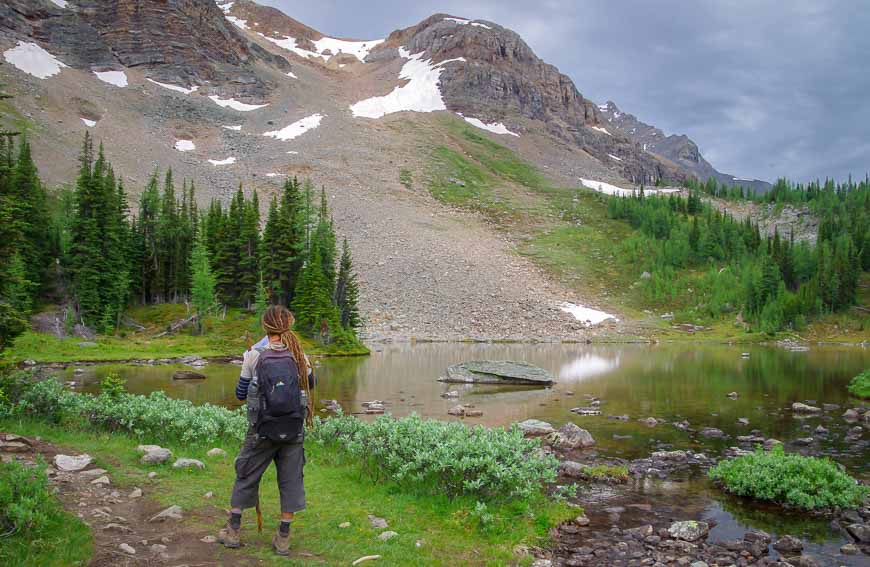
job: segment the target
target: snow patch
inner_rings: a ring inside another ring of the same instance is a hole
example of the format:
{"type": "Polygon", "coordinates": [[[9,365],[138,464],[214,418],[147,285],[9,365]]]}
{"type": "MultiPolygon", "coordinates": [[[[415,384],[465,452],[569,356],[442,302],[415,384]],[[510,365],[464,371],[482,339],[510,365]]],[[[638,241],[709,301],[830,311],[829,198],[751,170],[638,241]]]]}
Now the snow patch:
{"type": "MultiPolygon", "coordinates": [[[[623,188],[603,182],[580,178],[581,183],[586,187],[595,191],[609,195],[622,196],[630,196],[635,194],[638,190],[623,188]]],[[[679,192],[679,189],[644,189],[645,195],[658,194],[665,194],[679,192]]]]}
{"type": "Polygon", "coordinates": [[[380,118],[388,114],[404,111],[429,112],[447,109],[439,89],[439,78],[445,64],[458,61],[465,62],[465,58],[448,59],[433,65],[430,59],[422,60],[424,52],[411,55],[405,47],[399,47],[399,53],[401,57],[409,59],[403,66],[398,78],[409,81],[404,85],[395,87],[389,94],[370,98],[358,102],[350,106],[353,117],[380,118]]]}
{"type": "Polygon", "coordinates": [[[207,97],[220,106],[225,108],[228,107],[234,110],[246,112],[256,110],[268,106],[268,104],[256,105],[243,103],[234,99],[222,99],[217,95],[212,95],[207,97]]]}
{"type": "Polygon", "coordinates": [[[287,73],[286,76],[296,79],[298,79],[298,77],[291,71],[287,73]]]}
{"type": "Polygon", "coordinates": [[[49,0],[57,6],[61,8],[67,8],[68,4],[67,0],[49,0]]]}
{"type": "Polygon", "coordinates": [[[596,126],[589,126],[589,128],[603,133],[607,135],[611,135],[605,128],[596,126]]]}
{"type": "Polygon", "coordinates": [[[607,104],[599,104],[598,106],[599,110],[603,111],[607,111],[609,108],[607,104]]]}
{"type": "Polygon", "coordinates": [[[478,128],[483,129],[496,134],[505,135],[511,135],[519,138],[519,135],[508,130],[504,124],[499,122],[487,124],[479,119],[464,116],[460,113],[458,113],[466,122],[478,128]]]}
{"type": "Polygon", "coordinates": [[[242,127],[242,125],[231,125],[233,126],[224,125],[223,128],[228,130],[237,131],[241,131],[242,127]]]}
{"type": "Polygon", "coordinates": [[[182,93],[188,95],[193,93],[197,91],[200,87],[195,85],[189,88],[187,88],[175,85],[163,83],[154,80],[150,78],[145,79],[150,82],[163,88],[182,93]]]}
{"type": "Polygon", "coordinates": [[[122,71],[114,71],[96,72],[93,73],[102,81],[118,87],[123,88],[128,86],[128,80],[126,74],[122,71]]]}
{"type": "Polygon", "coordinates": [[[217,6],[222,10],[225,14],[230,12],[231,9],[234,4],[234,2],[227,2],[223,4],[220,3],[216,1],[217,6]]]}
{"type": "Polygon", "coordinates": [[[587,327],[599,324],[608,320],[620,321],[614,316],[602,311],[567,302],[561,304],[560,309],[565,312],[570,314],[587,327]]]}
{"type": "Polygon", "coordinates": [[[291,140],[303,134],[309,130],[317,128],[324,117],[319,112],[299,120],[291,124],[280,130],[272,131],[264,133],[264,136],[278,139],[284,141],[291,140]]]}
{"type": "Polygon", "coordinates": [[[297,151],[288,151],[285,153],[292,155],[297,155],[300,153],[297,151]]]}
{"type": "Polygon", "coordinates": [[[242,19],[229,15],[225,15],[225,18],[233,24],[243,30],[249,29],[247,25],[247,20],[242,19]]]}
{"type": "Polygon", "coordinates": [[[5,51],[4,56],[5,60],[20,70],[40,79],[45,79],[59,73],[62,68],[68,67],[54,56],[35,43],[19,41],[16,46],[5,51]]]}
{"type": "Polygon", "coordinates": [[[215,166],[230,165],[236,163],[236,158],[231,156],[226,158],[222,160],[213,160],[209,159],[208,162],[215,166]]]}
{"type": "Polygon", "coordinates": [[[280,176],[285,176],[285,174],[277,173],[267,173],[265,177],[272,178],[280,176]]]}
{"type": "Polygon", "coordinates": [[[352,55],[362,62],[373,48],[385,41],[384,39],[361,41],[347,41],[329,37],[325,37],[313,42],[316,51],[304,49],[298,46],[296,37],[287,36],[278,38],[270,37],[260,33],[265,39],[304,58],[326,58],[340,53],[352,55]],[[324,53],[329,50],[329,54],[324,53]]]}
{"type": "Polygon", "coordinates": [[[88,127],[93,127],[95,126],[97,122],[93,120],[81,117],[82,122],[88,127]]]}
{"type": "Polygon", "coordinates": [[[460,25],[471,25],[475,27],[479,27],[490,30],[493,28],[485,24],[478,22],[473,22],[463,18],[447,17],[441,21],[448,21],[453,22],[460,25]]]}
{"type": "Polygon", "coordinates": [[[193,141],[189,140],[180,139],[176,141],[174,146],[177,151],[184,152],[191,151],[195,150],[195,145],[193,141]]]}
{"type": "Polygon", "coordinates": [[[618,161],[622,161],[622,158],[619,157],[612,154],[608,154],[609,157],[614,160],[618,161]]]}

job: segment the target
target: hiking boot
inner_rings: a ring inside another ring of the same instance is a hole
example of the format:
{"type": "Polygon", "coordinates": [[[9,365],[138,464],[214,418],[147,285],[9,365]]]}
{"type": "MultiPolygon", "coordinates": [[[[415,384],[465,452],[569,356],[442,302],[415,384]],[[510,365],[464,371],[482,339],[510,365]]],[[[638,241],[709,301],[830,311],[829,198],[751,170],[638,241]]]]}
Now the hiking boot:
{"type": "Polygon", "coordinates": [[[279,529],[273,537],[272,542],[272,546],[275,551],[277,555],[284,556],[289,555],[290,541],[290,537],[289,533],[282,536],[279,529]]]}
{"type": "Polygon", "coordinates": [[[237,548],[241,547],[240,536],[240,529],[233,529],[228,522],[227,525],[219,531],[218,538],[218,542],[229,548],[237,548]]]}

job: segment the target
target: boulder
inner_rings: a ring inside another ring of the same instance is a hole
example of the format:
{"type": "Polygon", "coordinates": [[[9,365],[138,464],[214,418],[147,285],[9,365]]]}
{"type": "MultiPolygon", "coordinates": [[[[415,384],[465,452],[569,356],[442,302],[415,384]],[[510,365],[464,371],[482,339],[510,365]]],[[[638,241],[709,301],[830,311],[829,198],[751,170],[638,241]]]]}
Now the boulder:
{"type": "Polygon", "coordinates": [[[550,440],[555,447],[565,450],[571,450],[580,447],[588,447],[593,446],[595,442],[591,434],[586,430],[581,428],[573,423],[566,423],[554,433],[550,434],[550,440]]]}
{"type": "Polygon", "coordinates": [[[180,506],[174,505],[165,509],[150,519],[149,522],[163,522],[169,520],[183,520],[183,512],[180,506]]]}
{"type": "Polygon", "coordinates": [[[802,551],[804,546],[801,540],[791,535],[786,535],[778,540],[773,544],[773,548],[777,551],[783,554],[787,554],[798,553],[802,551]]]}
{"type": "Polygon", "coordinates": [[[853,422],[858,420],[860,416],[858,412],[854,409],[849,408],[845,411],[842,416],[844,420],[849,422],[853,422]]]}
{"type": "Polygon", "coordinates": [[[750,420],[747,418],[738,418],[737,420],[737,424],[743,426],[747,426],[750,424],[750,420]]]}
{"type": "Polygon", "coordinates": [[[710,530],[709,524],[705,522],[691,521],[680,521],[672,524],[668,529],[668,533],[672,538],[692,542],[696,541],[706,536],[710,530]]]}
{"type": "Polygon", "coordinates": [[[221,457],[226,457],[227,455],[226,451],[220,448],[213,448],[207,452],[207,456],[213,458],[221,457]]]}
{"type": "Polygon", "coordinates": [[[138,445],[137,450],[138,453],[142,454],[155,450],[161,449],[162,448],[158,445],[138,445]]]}
{"type": "Polygon", "coordinates": [[[526,436],[540,436],[549,435],[555,432],[555,430],[551,424],[539,420],[529,419],[522,422],[518,423],[518,427],[523,431],[526,436]]]}
{"type": "Polygon", "coordinates": [[[504,361],[469,361],[448,367],[446,376],[438,379],[443,382],[494,384],[507,384],[545,386],[553,385],[554,379],[552,374],[546,370],[524,362],[504,361]]]}
{"type": "Polygon", "coordinates": [[[176,370],[172,375],[172,380],[202,380],[206,378],[206,376],[199,372],[191,370],[176,370]]]}
{"type": "Polygon", "coordinates": [[[378,517],[373,515],[368,515],[368,518],[372,527],[378,529],[387,529],[388,525],[387,521],[383,518],[378,517]]]}
{"type": "Polygon", "coordinates": [[[727,436],[724,432],[716,428],[704,428],[699,432],[703,437],[721,439],[727,436]]]}
{"type": "Polygon", "coordinates": [[[55,456],[54,461],[55,467],[62,471],[69,472],[76,472],[86,468],[94,460],[90,455],[84,454],[73,456],[59,454],[55,456]]]}
{"type": "Polygon", "coordinates": [[[448,415],[456,416],[460,416],[460,417],[465,415],[465,409],[462,405],[458,405],[451,408],[447,411],[448,415]]]}
{"type": "Polygon", "coordinates": [[[90,484],[95,485],[108,485],[110,484],[110,480],[107,476],[103,475],[91,481],[90,484]]]}
{"type": "Polygon", "coordinates": [[[655,427],[659,422],[656,418],[652,417],[648,417],[648,418],[639,419],[638,421],[643,424],[649,427],[655,427]]]}
{"type": "Polygon", "coordinates": [[[587,474],[587,470],[591,467],[587,465],[573,461],[564,461],[559,464],[558,469],[559,473],[570,478],[586,478],[587,474]]]}
{"type": "Polygon", "coordinates": [[[146,452],[140,459],[140,463],[145,464],[163,464],[172,458],[172,453],[169,449],[158,447],[157,448],[146,452]]]}
{"type": "Polygon", "coordinates": [[[483,411],[478,409],[470,409],[466,406],[464,416],[467,417],[482,417],[483,415],[483,411]]]}
{"type": "Polygon", "coordinates": [[[399,535],[398,534],[398,533],[394,531],[386,531],[379,534],[378,539],[382,541],[387,541],[399,535]]]}
{"type": "Polygon", "coordinates": [[[854,523],[846,526],[847,531],[860,543],[870,543],[870,525],[854,523]]]}
{"type": "Polygon", "coordinates": [[[122,543],[119,545],[119,549],[125,553],[129,554],[130,555],[135,555],[136,551],[133,547],[126,543],[122,543]]]}
{"type": "Polygon", "coordinates": [[[808,405],[800,402],[796,402],[792,404],[792,411],[799,414],[815,414],[822,413],[822,409],[814,406],[808,405]]]}
{"type": "Polygon", "coordinates": [[[178,469],[189,469],[194,468],[203,469],[205,468],[205,464],[197,459],[185,458],[179,458],[173,463],[172,467],[178,469]]]}

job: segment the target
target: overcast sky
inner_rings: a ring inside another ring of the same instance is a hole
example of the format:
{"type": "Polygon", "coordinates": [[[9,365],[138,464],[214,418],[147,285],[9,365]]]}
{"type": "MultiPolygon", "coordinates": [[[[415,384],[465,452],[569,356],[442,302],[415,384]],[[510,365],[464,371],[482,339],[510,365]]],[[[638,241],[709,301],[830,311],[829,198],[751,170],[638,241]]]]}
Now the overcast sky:
{"type": "Polygon", "coordinates": [[[582,95],[598,103],[613,100],[621,109],[670,133],[685,133],[694,139],[707,159],[719,170],[739,176],[771,180],[783,175],[797,180],[854,175],[862,178],[870,169],[870,4],[862,0],[715,0],[618,0],[614,1],[510,0],[315,0],[260,0],[328,35],[366,39],[384,37],[395,29],[410,26],[436,12],[492,21],[517,31],[539,56],[571,77],[582,95]]]}

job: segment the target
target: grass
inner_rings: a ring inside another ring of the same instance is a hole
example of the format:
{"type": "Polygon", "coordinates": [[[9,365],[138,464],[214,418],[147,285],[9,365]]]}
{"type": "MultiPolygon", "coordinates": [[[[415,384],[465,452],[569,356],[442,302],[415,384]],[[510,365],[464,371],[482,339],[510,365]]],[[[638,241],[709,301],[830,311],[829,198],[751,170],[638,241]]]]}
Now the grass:
{"type": "Polygon", "coordinates": [[[14,461],[0,464],[0,564],[28,567],[60,567],[72,565],[84,565],[90,556],[92,548],[92,540],[87,526],[75,516],[64,511],[60,503],[53,495],[45,473],[44,462],[32,467],[14,461]]]}
{"type": "Polygon", "coordinates": [[[582,468],[581,479],[593,482],[616,483],[623,483],[628,481],[629,477],[628,467],[624,465],[618,465],[598,464],[582,468]]]}
{"type": "MultiPolygon", "coordinates": [[[[73,337],[60,339],[51,334],[29,331],[18,337],[14,344],[2,354],[3,359],[15,363],[25,360],[35,360],[39,362],[112,361],[171,358],[194,354],[203,357],[238,356],[246,348],[246,332],[254,340],[259,340],[261,331],[254,315],[239,309],[230,309],[224,318],[213,317],[206,325],[206,332],[202,335],[194,335],[190,329],[184,329],[171,335],[155,338],[157,334],[167,329],[172,322],[185,318],[188,314],[186,306],[182,304],[164,304],[160,305],[132,308],[128,314],[132,319],[144,326],[144,330],[126,330],[122,335],[114,336],[101,335],[94,341],[97,346],[83,347],[78,345],[85,340],[73,337]]],[[[306,353],[320,355],[363,355],[369,352],[363,345],[356,349],[341,351],[332,346],[326,347],[314,341],[302,339],[306,353]]]]}
{"type": "Polygon", "coordinates": [[[853,378],[848,385],[848,389],[851,394],[856,397],[866,399],[870,399],[870,370],[866,370],[853,378]]]}
{"type": "MultiPolygon", "coordinates": [[[[252,510],[243,517],[243,538],[248,544],[242,552],[258,557],[267,565],[345,565],[362,555],[381,554],[378,565],[503,565],[510,563],[529,564],[532,558],[519,558],[514,551],[516,546],[539,546],[548,543],[548,529],[553,525],[576,515],[578,511],[556,502],[540,500],[528,506],[517,503],[489,506],[487,511],[494,518],[483,528],[475,512],[476,503],[465,499],[409,493],[389,484],[375,483],[366,479],[357,464],[314,444],[307,444],[305,478],[308,508],[299,514],[294,524],[293,549],[312,556],[280,559],[271,553],[269,543],[279,510],[274,468],[269,469],[261,482],[261,499],[267,527],[262,534],[257,534],[252,510]],[[368,514],[384,517],[399,535],[387,542],[379,541],[367,518],[368,514]],[[338,525],[350,521],[351,527],[339,530],[338,525]]],[[[54,426],[26,419],[0,420],[0,429],[30,436],[41,436],[44,440],[91,454],[99,466],[108,470],[114,484],[123,487],[139,486],[163,505],[180,505],[188,518],[208,518],[197,526],[213,533],[220,527],[234,477],[233,458],[239,447],[232,444],[217,444],[229,453],[230,457],[214,459],[205,456],[208,447],[167,445],[175,455],[199,458],[208,464],[204,471],[180,471],[165,467],[140,465],[134,447],[149,440],[139,440],[120,434],[85,431],[68,426],[54,426]],[[202,498],[209,490],[216,495],[214,502],[202,498]],[[154,470],[160,474],[154,479],[147,479],[147,473],[154,470]]],[[[233,551],[219,550],[221,561],[232,562],[233,551]]]]}

